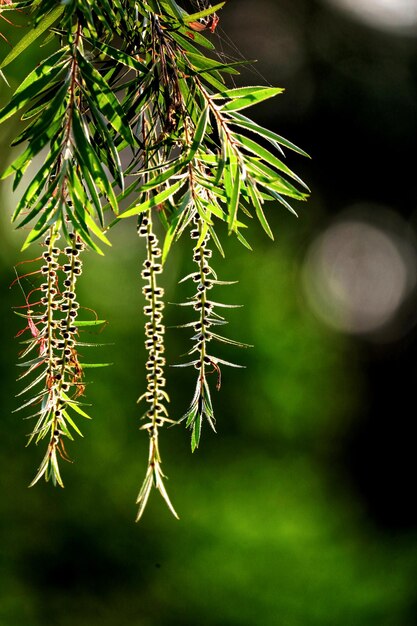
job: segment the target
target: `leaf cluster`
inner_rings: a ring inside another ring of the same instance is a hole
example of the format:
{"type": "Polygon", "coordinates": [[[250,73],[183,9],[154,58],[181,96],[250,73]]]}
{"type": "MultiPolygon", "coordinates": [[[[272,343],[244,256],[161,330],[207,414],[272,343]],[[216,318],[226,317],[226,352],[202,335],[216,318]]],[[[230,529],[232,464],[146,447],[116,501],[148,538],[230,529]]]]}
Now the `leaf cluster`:
{"type": "Polygon", "coordinates": [[[221,62],[212,55],[213,45],[203,33],[192,30],[189,25],[219,9],[222,4],[189,15],[172,0],[150,0],[146,2],[86,2],[74,0],[57,7],[54,2],[26,2],[14,5],[34,10],[34,30],[3,65],[8,63],[38,36],[47,32],[56,39],[60,49],[45,60],[29,74],[0,113],[0,124],[19,111],[25,126],[13,143],[27,146],[1,176],[14,175],[14,188],[20,184],[25,171],[36,156],[41,155],[44,162],[27,185],[13,217],[22,226],[33,224],[24,247],[39,239],[53,223],[70,224],[88,246],[100,252],[98,242],[110,244],[104,231],[121,220],[158,206],[167,232],[164,248],[164,259],[172,242],[180,236],[196,212],[221,249],[214,222],[223,221],[245,246],[250,247],[243,233],[246,226],[242,220],[253,210],[268,235],[273,236],[265,215],[265,202],[277,201],[291,211],[289,200],[305,200],[306,187],[283,161],[283,148],[306,154],[287,140],[250,120],[241,111],[281,93],[282,89],[267,87],[226,88],[227,75],[238,73],[235,64],[221,62]],[[133,198],[127,209],[119,215],[119,201],[133,198]],[[108,209],[118,216],[112,222],[105,224],[108,209]]]}

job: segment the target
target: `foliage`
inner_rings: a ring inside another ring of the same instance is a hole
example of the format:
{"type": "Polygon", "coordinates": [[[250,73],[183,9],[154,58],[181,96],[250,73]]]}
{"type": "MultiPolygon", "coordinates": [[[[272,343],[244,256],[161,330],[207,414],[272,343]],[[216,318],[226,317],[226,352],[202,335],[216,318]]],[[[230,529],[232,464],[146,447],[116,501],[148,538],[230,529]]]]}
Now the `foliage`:
{"type": "Polygon", "coordinates": [[[77,0],[59,3],[49,0],[24,0],[14,3],[1,3],[1,14],[20,9],[31,14],[32,28],[0,64],[1,72],[36,40],[54,40],[58,49],[46,58],[24,79],[0,113],[0,124],[19,112],[25,127],[12,143],[25,147],[1,177],[13,176],[13,187],[25,187],[13,217],[19,229],[31,225],[22,249],[38,241],[43,248],[43,266],[37,271],[46,280],[27,297],[23,315],[30,336],[21,357],[31,352],[31,359],[23,364],[31,381],[22,392],[32,394],[19,408],[36,407],[36,422],[28,442],[49,438],[47,450],[32,485],[43,476],[62,486],[58,457],[68,460],[63,438],[72,438],[71,429],[81,435],[73,414],[87,418],[78,398],[84,393],[84,366],[78,356],[81,325],[97,324],[97,320],[77,320],[76,280],[82,269],[80,254],[86,247],[103,255],[103,245],[110,245],[110,232],[122,219],[137,218],[138,235],[145,239],[147,252],[142,269],[147,353],[147,391],[140,397],[148,403],[142,428],[148,432],[150,448],[147,474],[138,497],[138,520],[143,512],[153,484],[175,514],[163,482],[158,440],[160,427],[183,420],[191,430],[192,450],[199,445],[203,417],[213,429],[215,421],[207,375],[214,373],[220,388],[221,365],[235,365],[208,352],[208,344],[213,340],[243,346],[212,331],[226,322],[216,309],[227,306],[209,299],[209,289],[222,284],[210,264],[210,240],[224,254],[218,231],[222,223],[247,249],[251,247],[243,233],[253,212],[269,237],[274,238],[265,213],[268,203],[277,203],[294,212],[288,200],[306,200],[307,188],[283,161],[283,148],[306,155],[290,141],[252,121],[241,111],[281,93],[283,89],[261,86],[229,87],[227,78],[238,73],[235,63],[218,60],[209,35],[215,30],[223,3],[213,6],[201,3],[189,12],[172,0],[86,2],[77,0]],[[194,242],[195,272],[188,277],[196,284],[196,294],[181,305],[192,307],[198,319],[185,325],[194,331],[188,364],[197,371],[197,383],[190,407],[180,420],[171,419],[166,408],[163,308],[163,289],[156,283],[172,245],[186,232],[194,242]],[[166,231],[160,248],[153,224],[157,215],[166,231]]]}

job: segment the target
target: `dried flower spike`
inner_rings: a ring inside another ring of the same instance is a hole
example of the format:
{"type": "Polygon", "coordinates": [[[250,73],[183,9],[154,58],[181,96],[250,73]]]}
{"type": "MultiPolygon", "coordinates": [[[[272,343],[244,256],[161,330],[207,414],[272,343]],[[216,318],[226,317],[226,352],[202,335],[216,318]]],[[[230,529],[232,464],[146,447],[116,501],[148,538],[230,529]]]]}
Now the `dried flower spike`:
{"type": "Polygon", "coordinates": [[[144,313],[147,320],[145,324],[145,344],[148,354],[146,365],[147,390],[137,401],[145,400],[149,408],[143,416],[145,423],[141,426],[141,430],[147,430],[149,437],[149,449],[148,466],[145,478],[137,498],[138,510],[136,521],[140,520],[146,505],[153,485],[159,491],[174,516],[179,518],[169,498],[163,482],[164,476],[161,467],[161,459],[159,451],[159,429],[167,423],[174,423],[169,418],[166,405],[169,401],[169,396],[165,390],[166,382],[164,375],[165,359],[164,354],[165,350],[164,343],[165,326],[163,324],[164,290],[157,285],[157,276],[162,272],[161,253],[156,236],[152,230],[152,220],[151,211],[141,217],[138,227],[138,235],[146,240],[146,256],[141,275],[145,283],[142,291],[145,299],[144,313]]]}

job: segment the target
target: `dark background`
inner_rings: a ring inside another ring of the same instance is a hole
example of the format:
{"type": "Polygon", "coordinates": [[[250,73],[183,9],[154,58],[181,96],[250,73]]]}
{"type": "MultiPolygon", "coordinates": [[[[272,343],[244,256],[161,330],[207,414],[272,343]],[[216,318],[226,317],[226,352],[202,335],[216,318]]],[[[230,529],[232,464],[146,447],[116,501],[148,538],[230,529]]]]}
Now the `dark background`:
{"type": "MultiPolygon", "coordinates": [[[[140,411],[134,401],[143,390],[144,358],[139,270],[143,252],[130,222],[113,231],[113,247],[103,259],[88,253],[80,286],[80,301],[110,322],[98,340],[109,343],[90,358],[115,363],[111,368],[91,371],[88,394],[93,420],[81,425],[85,436],[67,447],[75,463],[63,467],[65,491],[43,483],[30,490],[26,489],[44,452],[35,446],[23,449],[30,424],[11,412],[17,405],[17,342],[13,338],[21,324],[10,308],[23,302],[18,288],[9,289],[24,236],[13,231],[9,219],[14,203],[8,183],[1,187],[0,237],[1,340],[0,521],[0,626],[174,626],[412,626],[417,624],[417,517],[414,510],[416,466],[415,413],[416,364],[415,295],[412,289],[391,321],[372,334],[345,333],[324,322],[311,307],[302,281],[312,244],[354,205],[366,223],[378,224],[387,211],[413,243],[416,225],[417,19],[412,3],[408,7],[409,26],[397,28],[394,17],[384,21],[381,7],[373,24],[369,11],[376,1],[365,1],[368,23],[334,4],[309,0],[231,0],[220,15],[218,49],[238,57],[228,41],[229,36],[244,57],[259,60],[238,79],[245,84],[271,83],[287,88],[284,95],[253,110],[252,117],[297,143],[313,156],[310,161],[289,153],[286,160],[311,186],[312,198],[298,208],[299,220],[277,207],[268,213],[277,240],[272,244],[253,222],[249,234],[254,253],[225,237],[227,261],[214,260],[220,278],[240,282],[217,296],[245,306],[229,313],[228,335],[256,346],[249,351],[222,349],[221,357],[246,364],[246,370],[224,370],[222,391],[214,396],[219,435],[204,431],[199,451],[191,456],[188,434],[180,426],[161,433],[161,447],[170,494],[182,520],[173,520],[155,493],[140,525],[134,525],[135,499],[146,466],[147,436],[138,431],[140,411]]],[[[190,247],[184,242],[174,249],[163,280],[169,302],[191,295],[184,284],[179,291],[176,283],[189,269],[190,247]]],[[[192,397],[194,381],[188,370],[170,370],[171,416],[180,416],[192,397]]],[[[44,53],[35,43],[28,54],[5,70],[13,88],[44,53]]],[[[168,353],[171,364],[188,348],[187,331],[169,330],[168,353]]],[[[16,129],[0,127],[0,169],[10,160],[8,141],[16,129]]],[[[183,311],[168,306],[165,323],[175,325],[183,311]]],[[[14,42],[23,33],[0,22],[0,29],[14,42]]],[[[10,91],[1,83],[0,98],[4,103],[10,91]]],[[[0,59],[9,48],[0,40],[0,59]]]]}

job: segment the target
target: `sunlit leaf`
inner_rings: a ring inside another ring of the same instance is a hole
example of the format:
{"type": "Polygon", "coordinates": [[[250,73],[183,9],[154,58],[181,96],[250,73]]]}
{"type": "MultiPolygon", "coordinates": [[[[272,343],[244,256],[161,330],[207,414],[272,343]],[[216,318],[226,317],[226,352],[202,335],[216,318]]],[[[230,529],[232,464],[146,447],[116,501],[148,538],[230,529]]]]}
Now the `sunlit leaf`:
{"type": "Polygon", "coordinates": [[[53,9],[49,14],[45,16],[43,20],[39,23],[24,36],[9,53],[0,64],[0,69],[2,69],[8,65],[19,56],[37,39],[61,16],[65,9],[65,4],[60,4],[53,9]]]}

